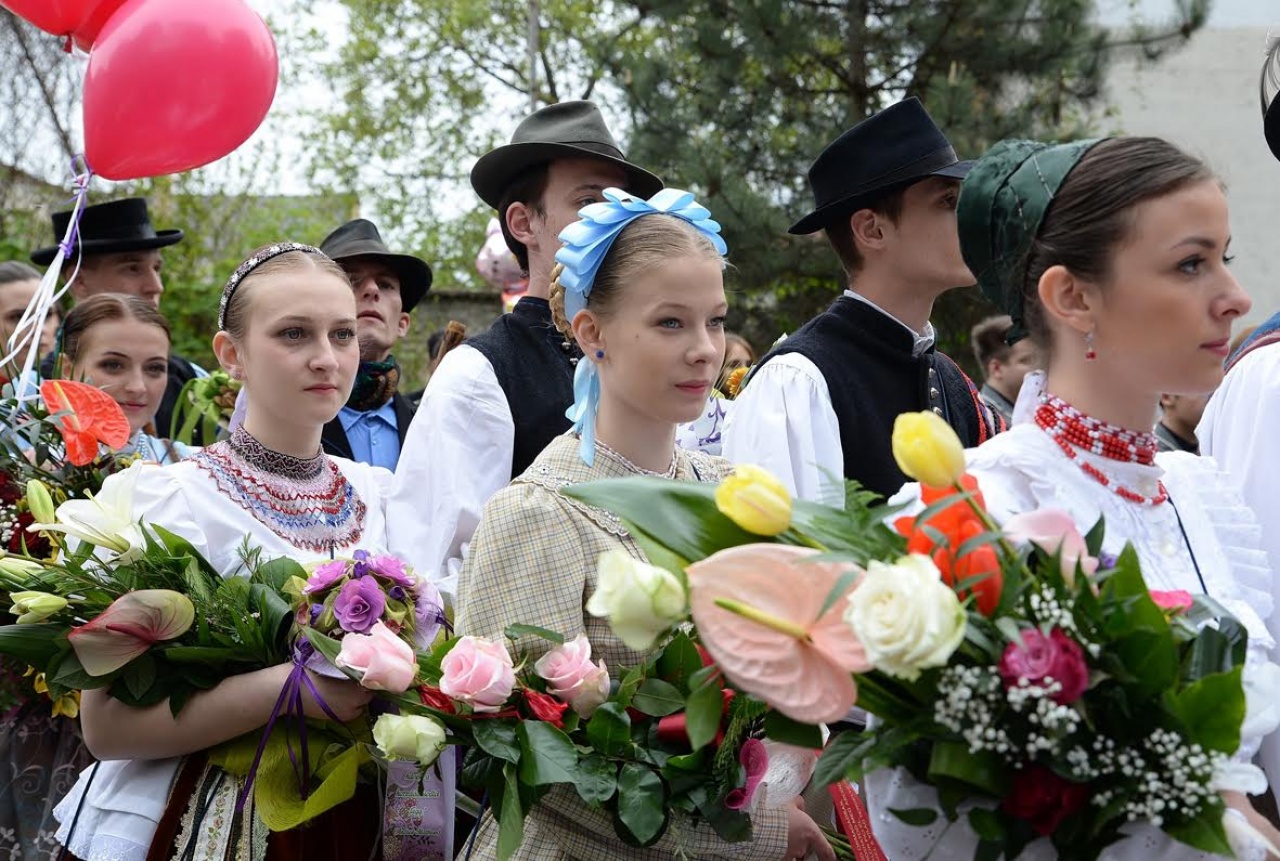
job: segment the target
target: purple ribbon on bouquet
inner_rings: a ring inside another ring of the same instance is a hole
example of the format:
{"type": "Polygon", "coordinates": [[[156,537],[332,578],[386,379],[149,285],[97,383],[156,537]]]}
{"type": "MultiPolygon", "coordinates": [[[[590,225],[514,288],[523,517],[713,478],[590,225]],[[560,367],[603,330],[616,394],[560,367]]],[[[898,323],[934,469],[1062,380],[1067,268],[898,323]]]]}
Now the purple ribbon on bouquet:
{"type": "Polygon", "coordinates": [[[277,720],[293,717],[299,739],[297,756],[285,725],[286,748],[299,784],[300,795],[307,798],[310,776],[310,767],[307,740],[306,716],[303,698],[304,689],[309,693],[326,716],[337,724],[343,724],[327,705],[308,674],[306,665],[315,648],[304,637],[295,646],[292,657],[293,667],[264,727],[263,734],[236,804],[237,813],[242,812],[252,790],[256,773],[277,720]]]}

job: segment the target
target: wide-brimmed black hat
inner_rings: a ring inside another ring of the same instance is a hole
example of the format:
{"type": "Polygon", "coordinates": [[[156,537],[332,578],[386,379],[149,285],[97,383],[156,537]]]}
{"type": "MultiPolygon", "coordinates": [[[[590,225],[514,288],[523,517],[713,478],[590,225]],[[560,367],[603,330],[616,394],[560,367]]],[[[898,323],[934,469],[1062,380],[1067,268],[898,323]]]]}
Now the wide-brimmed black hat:
{"type": "Polygon", "coordinates": [[[1272,101],[1264,117],[1264,131],[1267,142],[1274,156],[1280,161],[1280,93],[1272,101]]]}
{"type": "Polygon", "coordinates": [[[815,200],[815,209],[790,228],[792,234],[811,234],[873,202],[876,196],[932,176],[963,178],[974,162],[959,160],[953,148],[916,97],[911,97],[879,112],[845,132],[822,152],[809,169],[808,176],[815,200]]]}
{"type": "Polygon", "coordinates": [[[321,251],[335,261],[358,257],[377,258],[395,272],[399,278],[402,306],[405,312],[411,311],[427,293],[433,280],[432,270],[426,262],[415,256],[390,252],[384,243],[376,226],[367,219],[355,219],[344,224],[327,236],[319,246],[321,251]]]}
{"type": "Polygon", "coordinates": [[[590,101],[570,101],[547,106],[526,117],[517,127],[509,143],[488,152],[477,161],[470,174],[471,183],[478,196],[497,210],[504,192],[518,175],[531,167],[557,159],[592,157],[617,164],[628,174],[626,191],[646,199],[664,187],[659,177],[627,160],[610,133],[598,108],[590,101]]]}
{"type": "MultiPolygon", "coordinates": [[[[86,255],[157,249],[175,244],[183,239],[183,231],[175,229],[156,231],[150,220],[146,200],[142,198],[127,198],[115,201],[88,206],[83,209],[77,234],[77,246],[86,255]]],[[[52,223],[55,240],[60,241],[65,234],[73,211],[53,212],[52,223]]],[[[57,244],[32,252],[30,259],[38,265],[48,265],[56,257],[57,244]]]]}

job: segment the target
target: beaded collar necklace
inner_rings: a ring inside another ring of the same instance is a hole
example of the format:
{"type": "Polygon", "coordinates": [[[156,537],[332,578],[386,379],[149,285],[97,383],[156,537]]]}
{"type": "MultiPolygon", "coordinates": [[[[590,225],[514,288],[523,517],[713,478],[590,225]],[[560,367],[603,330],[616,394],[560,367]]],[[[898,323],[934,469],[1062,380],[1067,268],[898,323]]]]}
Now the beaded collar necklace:
{"type": "Polygon", "coordinates": [[[213,479],[222,493],[281,538],[298,548],[324,552],[358,543],[362,533],[366,511],[365,503],[333,461],[321,452],[310,458],[301,458],[272,450],[263,445],[240,425],[228,439],[205,448],[191,459],[213,479]]]}
{"type": "Polygon", "coordinates": [[[1154,507],[1168,501],[1168,494],[1162,482],[1158,484],[1157,494],[1150,496],[1144,495],[1116,483],[1098,468],[1078,457],[1080,449],[1113,461],[1149,466],[1153,465],[1158,444],[1154,433],[1128,430],[1086,415],[1056,396],[1044,391],[1035,413],[1036,424],[1049,435],[1069,459],[1074,460],[1084,473],[1125,500],[1141,505],[1154,507]]]}
{"type": "Polygon", "coordinates": [[[674,449],[670,464],[665,472],[658,472],[641,468],[620,453],[597,438],[595,442],[596,450],[607,457],[630,471],[641,475],[659,477],[669,479],[674,479],[677,473],[678,459],[674,449]]]}

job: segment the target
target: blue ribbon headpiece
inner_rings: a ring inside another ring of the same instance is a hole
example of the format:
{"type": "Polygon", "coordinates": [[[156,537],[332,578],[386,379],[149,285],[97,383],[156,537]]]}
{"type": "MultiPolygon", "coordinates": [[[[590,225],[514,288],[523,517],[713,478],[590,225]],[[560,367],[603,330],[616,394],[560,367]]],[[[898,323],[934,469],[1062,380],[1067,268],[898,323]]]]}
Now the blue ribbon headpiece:
{"type": "MultiPolygon", "coordinates": [[[[721,256],[727,254],[727,247],[720,233],[720,224],[710,218],[710,211],[696,202],[691,192],[673,188],[663,189],[647,200],[636,198],[617,188],[610,188],[603,191],[604,201],[588,205],[579,211],[579,220],[567,226],[558,236],[563,245],[556,253],[555,260],[564,266],[558,279],[565,293],[565,317],[571,321],[584,309],[598,271],[610,247],[624,228],[636,219],[647,215],[662,214],[673,216],[689,223],[710,241],[721,256]]],[[[595,450],[595,419],[601,389],[594,357],[584,356],[577,364],[574,382],[575,403],[565,412],[581,439],[580,456],[587,465],[593,465],[595,450]]]]}

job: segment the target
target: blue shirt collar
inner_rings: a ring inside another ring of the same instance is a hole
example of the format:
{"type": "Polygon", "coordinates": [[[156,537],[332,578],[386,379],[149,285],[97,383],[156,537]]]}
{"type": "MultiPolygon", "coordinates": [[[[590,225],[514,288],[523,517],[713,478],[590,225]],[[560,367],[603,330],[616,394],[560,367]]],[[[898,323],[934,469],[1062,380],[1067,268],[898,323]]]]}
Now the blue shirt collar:
{"type": "Polygon", "coordinates": [[[394,397],[377,410],[365,411],[358,411],[344,405],[339,413],[339,418],[344,430],[349,432],[352,426],[366,416],[380,420],[393,429],[398,429],[394,397]]]}

